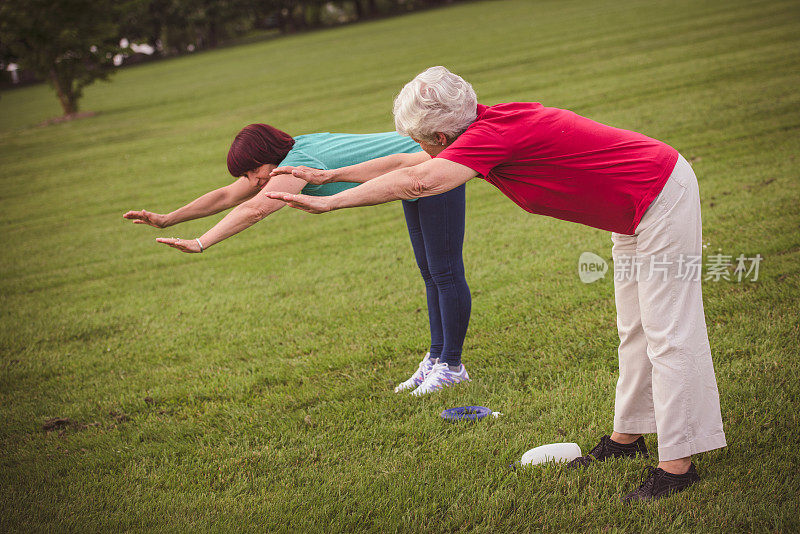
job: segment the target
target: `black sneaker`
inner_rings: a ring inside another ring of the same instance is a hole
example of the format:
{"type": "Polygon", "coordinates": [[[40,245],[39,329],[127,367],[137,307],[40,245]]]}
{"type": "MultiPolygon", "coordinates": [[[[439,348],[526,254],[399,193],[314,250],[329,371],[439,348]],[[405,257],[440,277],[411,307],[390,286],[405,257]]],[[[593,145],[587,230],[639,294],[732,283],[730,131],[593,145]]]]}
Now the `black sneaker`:
{"type": "Polygon", "coordinates": [[[659,468],[648,466],[643,473],[641,486],[622,498],[623,502],[646,501],[656,500],[681,491],[701,480],[692,462],[687,473],[679,475],[669,473],[659,468]]]}
{"type": "Polygon", "coordinates": [[[589,466],[593,461],[603,461],[609,458],[632,457],[640,456],[646,458],[649,456],[643,436],[640,436],[637,440],[630,444],[621,444],[611,440],[610,436],[606,435],[601,438],[601,442],[586,455],[574,459],[567,464],[567,468],[585,467],[589,466]]]}

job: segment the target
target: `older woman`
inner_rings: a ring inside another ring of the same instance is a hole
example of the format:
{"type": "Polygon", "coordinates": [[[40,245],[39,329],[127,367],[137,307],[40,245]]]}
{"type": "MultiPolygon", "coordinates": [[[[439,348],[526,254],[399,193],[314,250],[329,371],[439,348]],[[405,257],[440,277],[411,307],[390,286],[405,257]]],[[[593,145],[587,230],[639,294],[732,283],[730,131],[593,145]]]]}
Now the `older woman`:
{"type": "MultiPolygon", "coordinates": [[[[186,221],[211,215],[232,207],[237,206],[216,225],[197,239],[160,238],[156,240],[186,253],[199,253],[258,222],[283,207],[284,203],[270,198],[264,194],[273,191],[287,191],[319,196],[331,195],[358,185],[354,183],[311,184],[290,174],[270,175],[278,165],[287,166],[306,165],[328,170],[343,167],[340,171],[347,175],[349,165],[360,164],[358,183],[394,170],[430,159],[417,143],[394,132],[374,134],[347,134],[317,133],[293,137],[267,124],[251,124],[238,133],[231,145],[227,160],[228,170],[237,181],[208,193],[169,214],[159,214],[143,210],[126,212],[123,217],[137,223],[163,228],[186,221]]],[[[462,255],[465,209],[464,185],[439,195],[402,203],[415,257],[426,286],[431,341],[430,348],[411,377],[397,386],[395,392],[411,390],[411,395],[420,396],[470,379],[460,358],[469,320],[471,307],[470,291],[465,278],[462,255]]]]}
{"type": "MultiPolygon", "coordinates": [[[[613,457],[648,456],[642,433],[658,433],[659,468],[649,468],[641,486],[624,497],[626,501],[656,499],[685,488],[699,479],[690,455],[726,446],[717,388],[705,323],[699,276],[686,276],[687,258],[701,255],[701,224],[698,185],[690,165],[674,148],[641,134],[604,125],[565,110],[546,107],[538,103],[510,103],[487,106],[478,104],[472,86],[443,67],[432,67],[404,86],[393,105],[397,131],[418,141],[432,159],[390,173],[333,196],[316,198],[293,194],[267,193],[271,197],[312,213],[440,194],[480,175],[525,210],[612,231],[615,271],[615,291],[618,321],[620,374],[616,390],[614,432],[571,466],[585,466],[613,457]]],[[[291,169],[292,175],[312,181],[324,181],[332,177],[302,169],[291,169]]],[[[349,179],[358,178],[362,168],[355,167],[349,179]]]]}

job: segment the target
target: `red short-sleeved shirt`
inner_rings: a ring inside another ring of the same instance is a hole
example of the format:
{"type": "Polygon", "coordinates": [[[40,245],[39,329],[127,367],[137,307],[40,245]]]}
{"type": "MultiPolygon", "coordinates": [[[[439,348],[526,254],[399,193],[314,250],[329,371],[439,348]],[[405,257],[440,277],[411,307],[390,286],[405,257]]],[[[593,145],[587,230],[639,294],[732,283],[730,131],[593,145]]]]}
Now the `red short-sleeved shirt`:
{"type": "Polygon", "coordinates": [[[492,106],[478,105],[477,118],[463,134],[437,156],[466,166],[477,172],[525,210],[624,234],[633,234],[643,214],[662,189],[677,161],[678,151],[666,144],[638,133],[601,124],[567,110],[545,107],[538,103],[508,103],[492,106]]]}

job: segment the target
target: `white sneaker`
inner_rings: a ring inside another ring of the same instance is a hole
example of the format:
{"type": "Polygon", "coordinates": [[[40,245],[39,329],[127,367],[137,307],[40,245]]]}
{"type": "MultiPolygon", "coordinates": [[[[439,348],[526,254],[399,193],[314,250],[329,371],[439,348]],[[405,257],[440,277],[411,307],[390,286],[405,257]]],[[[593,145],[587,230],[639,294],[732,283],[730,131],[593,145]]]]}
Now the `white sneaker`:
{"type": "Polygon", "coordinates": [[[430,359],[430,352],[428,352],[420,363],[415,373],[407,380],[395,387],[394,392],[397,393],[410,389],[415,388],[422,384],[438,359],[430,359]]]}
{"type": "Polygon", "coordinates": [[[447,363],[436,363],[427,375],[424,380],[411,394],[417,396],[423,395],[440,389],[444,387],[451,386],[461,382],[468,382],[470,379],[465,367],[462,363],[457,371],[453,371],[447,363]]]}

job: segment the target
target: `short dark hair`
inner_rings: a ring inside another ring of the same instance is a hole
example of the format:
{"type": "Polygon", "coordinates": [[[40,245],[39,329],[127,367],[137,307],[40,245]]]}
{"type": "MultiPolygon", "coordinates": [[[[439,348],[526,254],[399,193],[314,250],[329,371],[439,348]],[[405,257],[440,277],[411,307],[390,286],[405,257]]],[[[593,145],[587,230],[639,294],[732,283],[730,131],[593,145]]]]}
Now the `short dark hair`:
{"type": "Polygon", "coordinates": [[[294,144],[294,139],[286,133],[267,124],[258,123],[246,126],[235,137],[230,147],[227,158],[227,164],[230,174],[235,177],[243,176],[247,172],[255,169],[265,164],[273,164],[278,165],[286,156],[294,144]]]}

